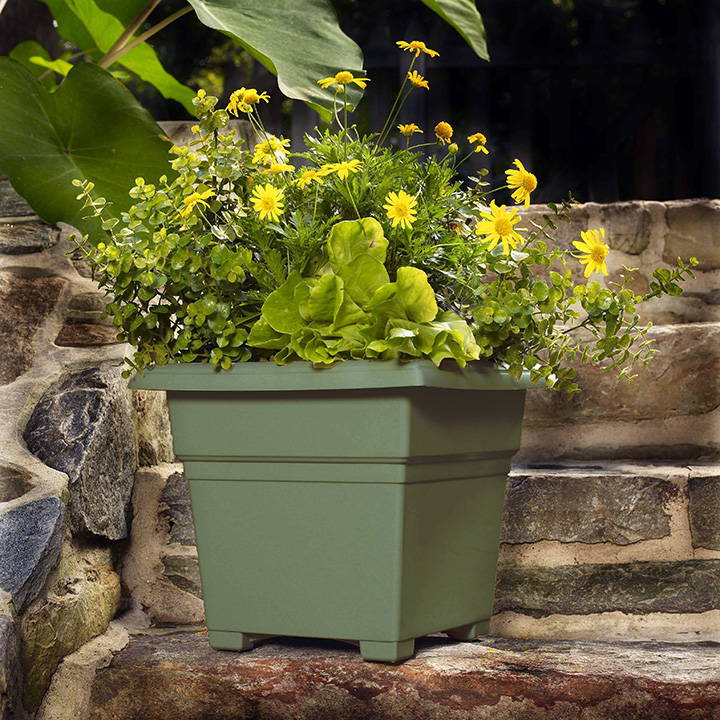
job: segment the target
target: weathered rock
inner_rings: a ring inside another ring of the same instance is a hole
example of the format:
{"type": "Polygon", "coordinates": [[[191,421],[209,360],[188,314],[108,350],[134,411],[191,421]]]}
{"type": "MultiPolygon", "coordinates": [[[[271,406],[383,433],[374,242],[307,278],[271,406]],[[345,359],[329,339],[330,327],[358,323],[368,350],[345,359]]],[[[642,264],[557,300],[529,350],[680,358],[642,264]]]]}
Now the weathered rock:
{"type": "Polygon", "coordinates": [[[70,256],[72,264],[80,276],[86,278],[93,278],[93,269],[91,264],[83,255],[80,250],[76,250],[70,256]]]}
{"type": "Polygon", "coordinates": [[[195,535],[191,508],[189,482],[183,473],[174,473],[168,479],[160,498],[161,504],[160,514],[167,524],[169,538],[170,542],[188,546],[195,545],[195,535]]]}
{"type": "Polygon", "coordinates": [[[716,467],[705,472],[691,473],[688,483],[689,501],[689,514],[693,546],[716,550],[720,550],[720,467],[716,467]]]}
{"type": "Polygon", "coordinates": [[[132,394],[139,451],[139,464],[143,467],[151,467],[164,463],[172,463],[175,458],[167,401],[165,392],[141,390],[134,390],[132,394]]]}
{"type": "Polygon", "coordinates": [[[19,660],[19,643],[14,622],[10,617],[0,616],[0,720],[21,720],[21,703],[22,681],[19,660]]]}
{"type": "Polygon", "coordinates": [[[178,554],[168,552],[162,556],[162,561],[164,568],[164,576],[177,587],[186,592],[190,593],[198,598],[202,598],[202,589],[198,561],[196,555],[178,554]]]}
{"type": "Polygon", "coordinates": [[[22,496],[26,492],[30,489],[31,485],[30,480],[31,476],[28,472],[18,466],[12,465],[0,465],[0,502],[7,502],[22,496]]]}
{"type": "Polygon", "coordinates": [[[57,228],[48,224],[37,222],[4,224],[0,221],[0,254],[16,255],[40,252],[56,244],[59,238],[59,232],[57,228]]]}
{"type": "Polygon", "coordinates": [[[668,264],[674,265],[679,256],[685,258],[696,256],[699,262],[698,270],[720,268],[720,200],[684,200],[668,203],[666,214],[668,232],[666,237],[663,258],[668,264]]]}
{"type": "Polygon", "coordinates": [[[59,346],[84,347],[101,346],[120,342],[117,337],[118,332],[116,328],[105,325],[90,323],[71,323],[63,326],[59,332],[55,340],[55,344],[59,346]]]}
{"type": "Polygon", "coordinates": [[[73,532],[91,534],[115,540],[127,537],[133,479],[137,463],[137,445],[128,391],[117,367],[93,367],[69,374],[47,390],[35,408],[24,432],[24,438],[29,449],[48,465],[67,474],[70,480],[69,518],[73,532]]]}
{"type": "Polygon", "coordinates": [[[573,249],[572,242],[581,239],[580,232],[588,229],[589,214],[586,205],[581,204],[573,206],[567,213],[568,220],[559,220],[547,205],[531,205],[526,209],[519,208],[523,219],[522,227],[526,228],[528,232],[534,232],[538,230],[537,225],[544,227],[554,240],[556,245],[568,249],[573,249]],[[548,215],[555,225],[556,229],[549,228],[544,220],[543,215],[548,215]]]}
{"type": "Polygon", "coordinates": [[[583,391],[569,398],[563,393],[544,390],[530,390],[527,395],[525,423],[529,425],[546,425],[603,420],[636,420],[708,413],[720,405],[720,323],[698,323],[653,328],[647,336],[655,340],[654,346],[658,353],[647,367],[637,369],[638,377],[631,382],[618,379],[617,374],[589,366],[578,368],[578,380],[583,391]]]}
{"type": "Polygon", "coordinates": [[[668,501],[677,495],[677,490],[671,482],[664,478],[614,473],[610,471],[576,469],[552,473],[525,473],[520,469],[509,477],[502,541],[508,543],[528,543],[544,540],[591,543],[611,542],[620,545],[628,545],[642,540],[665,537],[670,534],[670,516],[665,507],[668,501]]]}
{"type": "Polygon", "coordinates": [[[30,216],[35,214],[31,207],[27,203],[14,189],[8,179],[0,179],[0,218],[9,217],[21,217],[30,216]]]}
{"type": "Polygon", "coordinates": [[[0,516],[0,589],[9,593],[17,609],[21,609],[31,601],[42,588],[50,571],[54,568],[60,553],[63,530],[63,506],[58,498],[49,497],[34,501],[8,511],[0,516]]]}
{"type": "Polygon", "coordinates": [[[34,335],[53,309],[64,283],[63,279],[56,277],[26,277],[12,273],[0,273],[0,385],[10,383],[29,369],[32,364],[34,353],[32,342],[34,335]]]}
{"type": "Polygon", "coordinates": [[[535,617],[541,617],[553,614],[572,614],[577,615],[615,611],[636,614],[659,612],[670,613],[699,613],[720,608],[720,560],[688,560],[669,562],[639,562],[624,564],[569,565],[553,567],[499,567],[495,601],[495,612],[510,610],[535,617]]]}
{"type": "Polygon", "coordinates": [[[419,641],[417,658],[396,666],[362,662],[356,649],[330,642],[291,640],[267,643],[247,653],[213,651],[204,636],[192,633],[152,634],[133,637],[127,647],[116,655],[109,667],[96,671],[90,702],[90,720],[281,720],[561,720],[717,720],[720,716],[720,672],[717,661],[720,646],[711,644],[595,643],[482,639],[479,643],[457,643],[438,637],[419,641]]]}
{"type": "Polygon", "coordinates": [[[105,309],[106,301],[106,296],[99,292],[82,292],[74,295],[68,303],[68,309],[75,311],[86,311],[101,312],[105,309]]]}
{"type": "Polygon", "coordinates": [[[607,236],[610,247],[630,254],[637,255],[641,253],[648,247],[650,240],[651,215],[648,209],[640,202],[621,202],[601,206],[601,213],[602,224],[608,232],[607,236]]]}
{"type": "Polygon", "coordinates": [[[115,614],[120,598],[120,579],[114,571],[109,549],[83,549],[67,548],[51,584],[48,596],[32,605],[22,617],[22,660],[25,674],[24,705],[29,711],[37,709],[49,685],[52,675],[63,657],[76,650],[91,638],[104,632],[115,614]]]}

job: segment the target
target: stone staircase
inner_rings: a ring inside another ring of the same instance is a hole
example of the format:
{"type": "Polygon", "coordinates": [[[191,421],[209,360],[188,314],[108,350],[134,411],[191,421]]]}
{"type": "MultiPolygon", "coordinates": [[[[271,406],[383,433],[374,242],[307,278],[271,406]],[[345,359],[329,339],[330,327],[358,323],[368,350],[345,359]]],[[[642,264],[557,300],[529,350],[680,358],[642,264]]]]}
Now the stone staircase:
{"type": "Polygon", "coordinates": [[[581,371],[584,393],[571,399],[536,389],[529,393],[521,448],[510,478],[491,637],[464,644],[433,636],[420,642],[417,658],[396,667],[362,663],[356,649],[336,643],[291,639],[270,642],[245,655],[212,651],[204,634],[201,591],[186,482],[173,454],[166,407],[161,393],[128,392],[118,370],[126,350],[100,316],[103,299],[61,230],[41,223],[4,180],[0,184],[0,719],[117,720],[393,718],[629,720],[720,719],[720,279],[720,201],[579,205],[559,238],[566,245],[578,230],[604,223],[614,246],[610,270],[616,274],[623,263],[639,268],[637,283],[647,283],[649,268],[680,253],[698,255],[701,268],[684,295],[647,308],[660,354],[633,384],[624,384],[597,370],[581,371]]]}

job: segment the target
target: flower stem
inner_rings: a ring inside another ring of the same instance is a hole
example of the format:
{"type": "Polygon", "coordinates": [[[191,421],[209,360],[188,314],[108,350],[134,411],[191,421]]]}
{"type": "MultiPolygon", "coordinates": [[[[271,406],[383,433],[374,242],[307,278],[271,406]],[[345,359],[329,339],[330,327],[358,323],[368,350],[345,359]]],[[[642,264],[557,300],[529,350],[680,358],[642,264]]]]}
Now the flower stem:
{"type": "MultiPolygon", "coordinates": [[[[405,78],[399,89],[387,118],[384,124],[377,142],[378,147],[381,143],[386,131],[389,131],[390,122],[398,102],[407,82],[407,73],[405,78]]],[[[411,72],[416,59],[417,58],[413,57],[408,68],[408,73],[411,72]]]]}

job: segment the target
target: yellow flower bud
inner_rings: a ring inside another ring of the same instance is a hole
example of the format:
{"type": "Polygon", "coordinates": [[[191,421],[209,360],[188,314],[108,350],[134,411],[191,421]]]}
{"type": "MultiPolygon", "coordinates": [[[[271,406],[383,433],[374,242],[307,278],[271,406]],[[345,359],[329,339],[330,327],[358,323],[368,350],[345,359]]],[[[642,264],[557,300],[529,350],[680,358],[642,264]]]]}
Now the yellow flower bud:
{"type": "Polygon", "coordinates": [[[457,153],[459,149],[458,145],[455,143],[451,143],[448,147],[448,152],[453,155],[457,153]]]}

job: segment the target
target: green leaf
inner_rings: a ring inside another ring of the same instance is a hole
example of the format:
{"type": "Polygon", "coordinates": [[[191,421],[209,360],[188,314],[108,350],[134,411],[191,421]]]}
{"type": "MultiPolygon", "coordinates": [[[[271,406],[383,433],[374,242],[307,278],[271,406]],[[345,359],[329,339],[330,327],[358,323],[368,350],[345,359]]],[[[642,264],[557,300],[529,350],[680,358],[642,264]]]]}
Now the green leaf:
{"type": "Polygon", "coordinates": [[[428,281],[427,276],[422,270],[410,267],[399,267],[397,273],[397,281],[380,287],[368,305],[374,311],[392,317],[409,320],[420,323],[432,321],[436,317],[438,309],[433,290],[428,281]]]}
{"type": "Polygon", "coordinates": [[[476,7],[474,0],[421,0],[425,5],[439,15],[458,32],[479,57],[489,61],[489,56],[486,43],[486,35],[483,21],[476,7]]]}
{"type": "Polygon", "coordinates": [[[30,63],[52,71],[64,76],[66,76],[72,68],[72,64],[62,59],[49,60],[41,56],[31,56],[29,59],[30,63]]]}
{"type": "Polygon", "coordinates": [[[300,312],[300,305],[309,295],[310,290],[308,284],[301,276],[299,272],[295,271],[288,276],[287,281],[267,297],[262,308],[262,316],[269,325],[276,331],[282,333],[294,333],[302,327],[305,321],[300,312]]]}
{"type": "Polygon", "coordinates": [[[341,278],[336,275],[328,274],[320,277],[318,281],[311,287],[307,300],[300,305],[300,312],[306,321],[332,324],[342,304],[343,298],[343,284],[341,278]]]}
{"type": "MultiPolygon", "coordinates": [[[[362,54],[359,47],[340,29],[335,13],[329,0],[272,0],[189,0],[201,22],[210,27],[234,35],[251,55],[277,76],[280,90],[288,97],[306,101],[328,120],[332,113],[334,89],[322,90],[316,82],[323,77],[334,76],[339,70],[350,70],[355,76],[364,77],[362,70],[362,54]]],[[[355,84],[347,85],[349,102],[356,105],[363,93],[355,84]]]]}
{"type": "Polygon", "coordinates": [[[381,261],[367,254],[361,255],[337,271],[344,280],[346,293],[360,306],[365,306],[370,300],[379,287],[389,282],[389,277],[386,269],[381,261]]]}
{"type": "MultiPolygon", "coordinates": [[[[81,50],[100,50],[103,55],[125,30],[125,23],[118,19],[114,13],[106,12],[93,0],[43,0],[51,10],[58,24],[58,32],[67,40],[81,50]]],[[[117,62],[157,88],[160,93],[166,98],[175,100],[183,105],[188,112],[193,113],[192,100],[195,94],[192,90],[178,81],[164,69],[153,48],[147,43],[143,43],[121,57],[117,62]]]]}
{"type": "Polygon", "coordinates": [[[368,217],[357,220],[349,221],[342,221],[334,225],[330,232],[327,245],[330,262],[335,272],[339,272],[341,268],[362,255],[368,255],[381,263],[385,261],[388,242],[383,233],[382,227],[378,221],[373,218],[368,217]]]}
{"type": "Polygon", "coordinates": [[[27,69],[14,60],[0,58],[0,152],[0,169],[8,175],[14,187],[47,222],[64,221],[85,231],[95,229],[96,223],[83,218],[87,213],[75,199],[76,190],[70,182],[75,178],[94,181],[96,192],[111,201],[113,214],[126,209],[132,204],[128,192],[138,174],[151,181],[167,171],[167,143],[161,140],[162,131],[126,88],[104,70],[92,64],[82,63],[74,67],[54,94],[49,94],[27,69]]]}
{"type": "Polygon", "coordinates": [[[281,349],[288,345],[289,339],[289,335],[279,333],[274,330],[265,319],[261,317],[253,326],[247,340],[248,344],[254,347],[269,349],[281,349]]]}
{"type": "MultiPolygon", "coordinates": [[[[9,54],[9,57],[19,62],[38,78],[45,73],[45,69],[30,58],[40,58],[50,62],[51,58],[48,52],[42,45],[35,41],[24,41],[15,46],[9,54]]],[[[40,81],[45,88],[49,90],[54,90],[56,86],[55,78],[49,72],[40,81]]]]}

